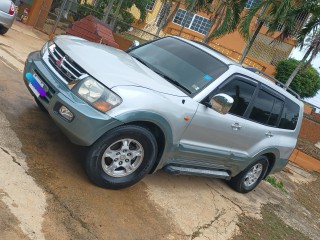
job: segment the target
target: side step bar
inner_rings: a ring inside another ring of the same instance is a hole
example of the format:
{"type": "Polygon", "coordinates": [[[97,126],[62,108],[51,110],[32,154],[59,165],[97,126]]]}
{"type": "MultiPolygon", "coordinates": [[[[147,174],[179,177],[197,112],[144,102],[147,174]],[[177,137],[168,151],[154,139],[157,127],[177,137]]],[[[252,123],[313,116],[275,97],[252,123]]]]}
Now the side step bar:
{"type": "Polygon", "coordinates": [[[204,169],[198,168],[193,168],[185,166],[179,166],[170,164],[165,166],[164,166],[163,170],[171,174],[176,175],[182,174],[185,175],[193,175],[209,177],[224,179],[230,179],[231,177],[228,172],[221,170],[204,169]]]}

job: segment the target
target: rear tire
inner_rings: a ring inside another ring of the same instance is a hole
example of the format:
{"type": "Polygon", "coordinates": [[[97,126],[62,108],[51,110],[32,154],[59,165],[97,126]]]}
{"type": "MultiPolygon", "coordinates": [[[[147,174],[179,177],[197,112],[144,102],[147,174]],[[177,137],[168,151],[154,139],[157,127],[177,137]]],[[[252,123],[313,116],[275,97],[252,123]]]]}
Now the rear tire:
{"type": "Polygon", "coordinates": [[[240,193],[246,193],[252,191],[261,181],[265,176],[267,172],[269,164],[268,158],[265,156],[260,156],[258,160],[251,164],[244,170],[236,176],[231,179],[228,183],[233,189],[240,193]]]}
{"type": "Polygon", "coordinates": [[[5,26],[0,26],[0,35],[3,35],[7,33],[9,29],[4,27],[5,26]]]}
{"type": "Polygon", "coordinates": [[[91,146],[86,159],[85,164],[86,171],[90,180],[98,186],[111,189],[122,189],[133,185],[142,179],[152,168],[156,160],[157,152],[157,143],[153,134],[148,130],[142,127],[133,125],[126,125],[113,129],[91,146]]]}

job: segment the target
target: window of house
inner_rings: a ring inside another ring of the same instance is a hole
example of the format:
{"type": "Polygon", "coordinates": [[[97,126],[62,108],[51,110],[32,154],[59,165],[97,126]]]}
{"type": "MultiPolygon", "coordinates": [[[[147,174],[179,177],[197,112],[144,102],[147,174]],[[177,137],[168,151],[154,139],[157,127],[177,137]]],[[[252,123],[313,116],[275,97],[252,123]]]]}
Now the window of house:
{"type": "Polygon", "coordinates": [[[250,102],[256,88],[256,85],[253,83],[235,79],[228,83],[219,90],[219,93],[224,93],[230,96],[234,99],[234,102],[231,109],[230,109],[229,113],[239,116],[243,116],[250,102]]]}
{"type": "Polygon", "coordinates": [[[146,10],[152,11],[156,2],[156,0],[150,0],[150,4],[147,4],[146,6],[146,10]]]}
{"type": "Polygon", "coordinates": [[[254,100],[254,104],[251,112],[249,118],[250,119],[256,122],[267,125],[272,126],[276,126],[282,110],[284,102],[276,97],[263,90],[260,90],[258,95],[256,99],[254,100]]]}
{"type": "Polygon", "coordinates": [[[199,15],[192,13],[187,14],[189,13],[186,10],[182,9],[179,8],[173,20],[173,22],[179,25],[183,26],[184,24],[185,28],[187,28],[200,33],[204,35],[207,33],[210,27],[210,20],[199,15]]]}
{"type": "Polygon", "coordinates": [[[250,9],[251,8],[259,1],[257,0],[248,0],[246,4],[246,8],[250,9]]]}

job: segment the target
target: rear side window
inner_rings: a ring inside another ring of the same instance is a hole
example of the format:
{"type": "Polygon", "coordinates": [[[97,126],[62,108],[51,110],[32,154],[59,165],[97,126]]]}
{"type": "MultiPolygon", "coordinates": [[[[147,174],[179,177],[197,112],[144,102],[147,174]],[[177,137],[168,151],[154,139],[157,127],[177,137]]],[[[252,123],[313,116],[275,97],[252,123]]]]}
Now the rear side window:
{"type": "Polygon", "coordinates": [[[283,101],[263,90],[260,90],[258,95],[257,97],[254,101],[252,110],[249,116],[249,119],[259,123],[266,124],[264,125],[276,126],[282,110],[284,103],[283,101]]]}
{"type": "Polygon", "coordinates": [[[294,130],[296,126],[299,116],[299,114],[300,110],[299,105],[288,99],[287,98],[286,102],[281,118],[279,127],[285,129],[294,130]]]}
{"type": "Polygon", "coordinates": [[[224,93],[230,96],[234,99],[234,102],[231,109],[229,113],[239,116],[243,116],[247,108],[254,93],[256,86],[252,83],[247,82],[240,80],[234,80],[223,86],[219,91],[219,93],[224,93]]]}

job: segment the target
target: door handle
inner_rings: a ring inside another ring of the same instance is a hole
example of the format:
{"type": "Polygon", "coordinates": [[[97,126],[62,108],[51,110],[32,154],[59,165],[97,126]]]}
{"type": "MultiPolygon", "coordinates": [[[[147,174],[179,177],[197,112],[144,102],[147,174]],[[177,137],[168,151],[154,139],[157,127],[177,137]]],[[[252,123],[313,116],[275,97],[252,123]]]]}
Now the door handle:
{"type": "Polygon", "coordinates": [[[267,136],[268,137],[273,137],[274,136],[270,131],[264,134],[267,136]]]}
{"type": "Polygon", "coordinates": [[[236,131],[241,129],[243,127],[238,123],[234,123],[231,125],[232,129],[236,131]]]}

